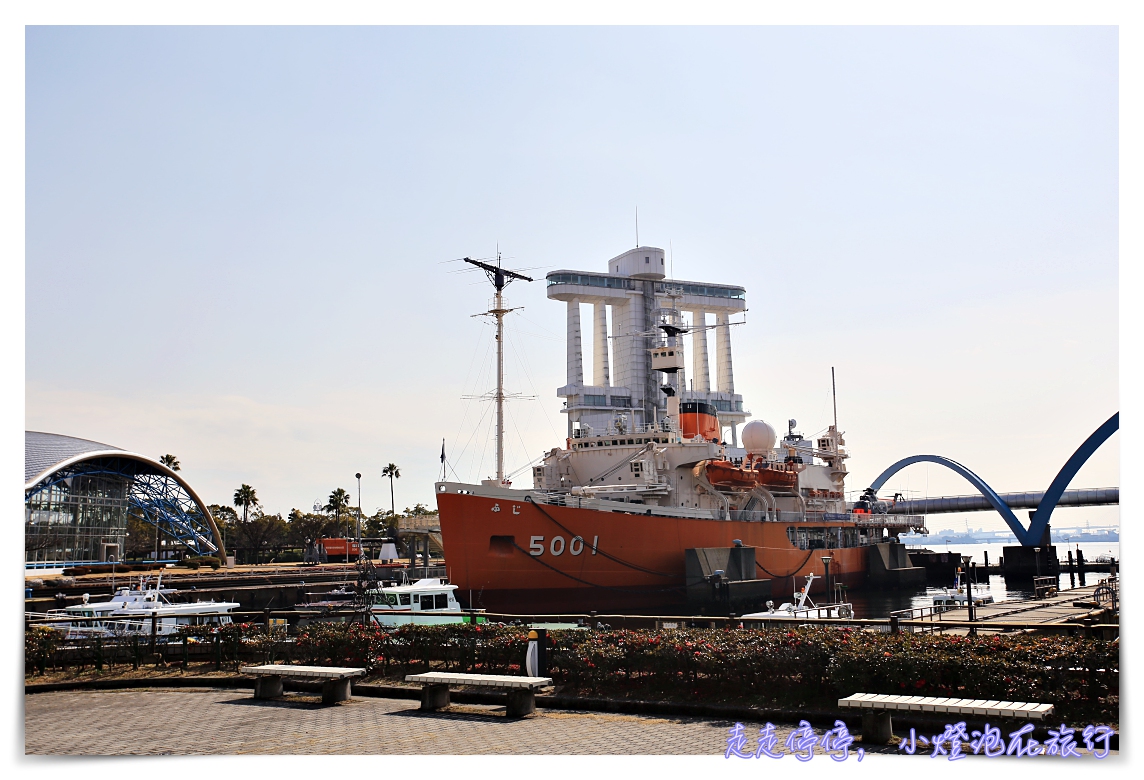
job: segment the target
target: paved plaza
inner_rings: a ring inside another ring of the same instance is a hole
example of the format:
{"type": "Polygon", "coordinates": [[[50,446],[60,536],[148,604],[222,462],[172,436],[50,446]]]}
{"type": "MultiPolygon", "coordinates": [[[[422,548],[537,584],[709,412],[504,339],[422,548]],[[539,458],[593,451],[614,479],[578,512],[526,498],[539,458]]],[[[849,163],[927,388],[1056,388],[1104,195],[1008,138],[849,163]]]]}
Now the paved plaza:
{"type": "MultiPolygon", "coordinates": [[[[45,755],[371,754],[484,754],[723,755],[732,723],[726,720],[576,712],[546,709],[521,720],[506,720],[503,706],[457,704],[437,713],[419,713],[417,701],[358,697],[334,706],[321,706],[319,695],[291,694],[280,700],[255,700],[249,690],[199,688],[53,692],[25,695],[25,753],[45,755]]],[[[793,726],[775,725],[780,741],[785,740],[793,726]]],[[[761,724],[744,723],[746,734],[757,734],[761,724]]]]}

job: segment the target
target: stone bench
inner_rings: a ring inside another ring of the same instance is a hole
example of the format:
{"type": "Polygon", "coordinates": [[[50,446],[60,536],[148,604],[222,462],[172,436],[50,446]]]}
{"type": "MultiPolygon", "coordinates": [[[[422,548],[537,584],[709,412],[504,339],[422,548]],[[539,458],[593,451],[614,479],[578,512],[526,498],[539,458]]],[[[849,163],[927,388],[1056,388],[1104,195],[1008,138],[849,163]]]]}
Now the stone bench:
{"type": "Polygon", "coordinates": [[[322,680],[322,704],[332,704],[350,699],[351,679],[365,674],[366,670],[361,668],[279,665],[263,665],[240,668],[240,673],[255,676],[254,697],[263,699],[278,698],[283,695],[283,678],[312,679],[322,680]]]}
{"type": "Polygon", "coordinates": [[[1018,719],[1041,720],[1052,714],[1054,707],[1050,704],[988,700],[857,693],[838,701],[838,707],[857,709],[862,712],[862,738],[864,743],[887,744],[892,736],[891,711],[898,711],[1018,719]]]}
{"type": "Polygon", "coordinates": [[[449,686],[466,686],[481,687],[508,691],[507,717],[522,717],[535,711],[535,692],[552,684],[552,678],[432,672],[423,674],[407,675],[405,681],[422,684],[421,711],[433,711],[449,705],[449,686]]]}

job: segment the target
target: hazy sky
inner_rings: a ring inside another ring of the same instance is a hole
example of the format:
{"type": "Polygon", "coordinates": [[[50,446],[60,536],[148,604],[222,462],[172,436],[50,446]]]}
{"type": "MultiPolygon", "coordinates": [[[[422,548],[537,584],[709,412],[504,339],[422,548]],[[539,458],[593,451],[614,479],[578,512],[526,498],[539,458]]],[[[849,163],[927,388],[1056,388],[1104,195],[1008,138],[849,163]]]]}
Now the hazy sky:
{"type": "MultiPolygon", "coordinates": [[[[398,463],[397,508],[432,500],[442,437],[459,476],[477,480],[493,471],[485,402],[461,398],[491,389],[491,328],[470,316],[487,308],[489,284],[443,261],[504,253],[508,266],[534,268],[538,282],[510,286],[510,303],[526,308],[509,319],[508,388],[534,397],[511,406],[508,468],[516,469],[563,440],[565,425],[555,389],[564,383],[564,304],[545,299],[542,275],[557,268],[596,270],[635,242],[633,212],[638,206],[640,243],[671,248],[677,278],[745,285],[750,312],[733,334],[736,388],[752,413],[782,428],[791,416],[808,435],[830,423],[830,366],[838,371],[838,413],[851,453],[849,488],[860,488],[897,458],[924,452],[952,456],[1000,490],[1043,490],[1079,443],[1118,408],[1118,46],[1115,27],[877,28],[55,28],[28,28],[26,44],[26,427],[94,439],[149,455],[177,454],[191,483],[209,502],[227,502],[239,483],[250,483],[271,512],[308,507],[362,472],[363,508],[389,507],[382,466],[398,463]]],[[[887,487],[926,495],[970,493],[967,483],[936,466],[908,468],[887,487]]],[[[1119,434],[1084,468],[1073,486],[1119,485],[1119,434]]],[[[1117,508],[1060,511],[1053,526],[1117,521],[1117,508]]],[[[961,526],[964,517],[935,516],[930,528],[961,526]]],[[[1000,528],[998,516],[978,512],[969,523],[1000,528]]]]}

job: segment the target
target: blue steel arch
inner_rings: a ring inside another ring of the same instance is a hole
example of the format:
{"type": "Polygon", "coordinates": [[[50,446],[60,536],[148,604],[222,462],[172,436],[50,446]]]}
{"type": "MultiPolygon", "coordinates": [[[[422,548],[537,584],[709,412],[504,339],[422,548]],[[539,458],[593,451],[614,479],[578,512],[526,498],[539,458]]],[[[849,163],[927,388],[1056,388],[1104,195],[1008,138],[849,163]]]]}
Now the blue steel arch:
{"type": "Polygon", "coordinates": [[[949,468],[962,476],[981,492],[1007,523],[1022,546],[1035,546],[1040,543],[1052,513],[1068,485],[1083,465],[1095,452],[1119,427],[1119,413],[1117,412],[1098,428],[1073,454],[1055,477],[1030,520],[1030,526],[1026,529],[1010,508],[998,494],[978,476],[963,465],[945,457],[933,455],[918,455],[902,459],[885,470],[871,483],[870,490],[876,493],[890,477],[905,467],[921,462],[932,462],[949,468]]]}
{"type": "Polygon", "coordinates": [[[127,497],[128,511],[148,523],[157,527],[161,532],[200,555],[225,553],[220,533],[207,508],[202,506],[178,478],[161,472],[150,464],[128,455],[101,455],[75,461],[56,470],[25,492],[25,502],[33,500],[37,494],[57,484],[79,476],[110,476],[123,478],[129,481],[127,497]]]}

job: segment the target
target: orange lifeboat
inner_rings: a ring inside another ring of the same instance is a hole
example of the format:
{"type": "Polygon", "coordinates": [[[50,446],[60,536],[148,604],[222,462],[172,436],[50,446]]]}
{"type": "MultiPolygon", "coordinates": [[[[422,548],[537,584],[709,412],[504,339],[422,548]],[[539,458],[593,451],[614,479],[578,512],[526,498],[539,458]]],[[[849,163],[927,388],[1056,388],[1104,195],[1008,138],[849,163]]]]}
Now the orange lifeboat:
{"type": "Polygon", "coordinates": [[[713,486],[735,489],[750,489],[757,486],[785,491],[798,491],[798,473],[786,464],[761,461],[757,462],[751,467],[739,467],[728,461],[709,461],[706,465],[706,476],[713,486]]]}

